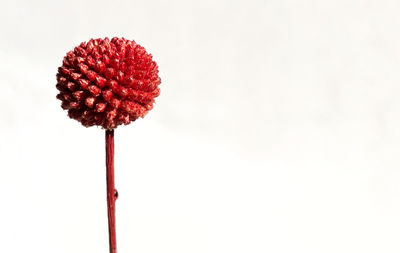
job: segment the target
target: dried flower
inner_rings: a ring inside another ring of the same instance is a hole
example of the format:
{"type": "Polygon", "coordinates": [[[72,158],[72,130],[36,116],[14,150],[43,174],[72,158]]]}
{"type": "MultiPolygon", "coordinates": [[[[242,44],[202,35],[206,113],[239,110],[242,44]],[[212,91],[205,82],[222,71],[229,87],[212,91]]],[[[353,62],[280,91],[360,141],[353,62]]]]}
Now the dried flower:
{"type": "Polygon", "coordinates": [[[123,38],[116,38],[92,39],[77,46],[64,57],[63,64],[58,70],[56,87],[60,92],[56,97],[62,101],[61,107],[68,111],[69,117],[77,120],[87,127],[98,125],[107,130],[111,130],[122,124],[128,124],[140,117],[144,117],[147,112],[153,108],[154,99],[160,94],[159,84],[161,83],[156,62],[152,60],[152,55],[134,41],[127,40],[123,38]]]}

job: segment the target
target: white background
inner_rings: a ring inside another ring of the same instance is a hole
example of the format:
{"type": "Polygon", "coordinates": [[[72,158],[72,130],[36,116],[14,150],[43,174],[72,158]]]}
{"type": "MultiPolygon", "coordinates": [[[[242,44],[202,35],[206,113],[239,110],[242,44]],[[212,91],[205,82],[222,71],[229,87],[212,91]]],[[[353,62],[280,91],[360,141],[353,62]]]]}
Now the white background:
{"type": "Polygon", "coordinates": [[[360,1],[350,0],[328,1],[244,1],[177,1],[83,1],[10,1],[2,0],[0,7],[0,197],[0,251],[10,253],[40,252],[47,253],[108,253],[105,178],[104,133],[100,128],[85,128],[67,117],[56,98],[55,75],[65,53],[81,42],[91,38],[120,36],[135,40],[153,54],[159,65],[163,89],[153,110],[145,118],[116,130],[116,182],[120,197],[117,202],[117,232],[119,253],[298,253],[400,252],[400,31],[400,1],[360,1]]]}

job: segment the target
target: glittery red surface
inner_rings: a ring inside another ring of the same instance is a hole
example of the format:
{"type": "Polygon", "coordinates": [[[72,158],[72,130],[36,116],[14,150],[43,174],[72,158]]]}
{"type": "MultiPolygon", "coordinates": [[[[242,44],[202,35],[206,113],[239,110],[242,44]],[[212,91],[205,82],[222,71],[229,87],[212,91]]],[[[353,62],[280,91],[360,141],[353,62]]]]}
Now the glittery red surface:
{"type": "Polygon", "coordinates": [[[97,125],[110,130],[122,124],[128,124],[140,117],[144,117],[148,111],[153,108],[154,100],[160,93],[159,85],[162,81],[158,75],[158,67],[151,54],[147,53],[143,47],[132,41],[121,38],[110,39],[93,39],[82,43],[64,57],[62,66],[58,69],[56,86],[59,91],[57,98],[62,101],[61,107],[68,111],[69,117],[77,120],[87,127],[97,125]]]}

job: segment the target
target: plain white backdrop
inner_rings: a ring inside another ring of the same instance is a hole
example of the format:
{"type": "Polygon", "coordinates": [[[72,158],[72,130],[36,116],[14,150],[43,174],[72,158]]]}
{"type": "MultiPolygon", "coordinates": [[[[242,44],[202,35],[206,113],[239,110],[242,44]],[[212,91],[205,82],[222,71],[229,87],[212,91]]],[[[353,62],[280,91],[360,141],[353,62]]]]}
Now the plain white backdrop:
{"type": "Polygon", "coordinates": [[[116,186],[120,194],[117,204],[117,230],[119,253],[298,253],[381,253],[400,253],[400,71],[400,2],[371,0],[305,1],[208,0],[196,1],[106,1],[98,0],[40,1],[2,0],[0,6],[0,197],[0,252],[15,253],[35,252],[52,253],[108,253],[105,177],[104,132],[99,128],[85,128],[67,117],[56,98],[55,75],[65,53],[81,42],[92,38],[117,36],[133,39],[147,49],[158,63],[162,80],[161,93],[154,108],[145,118],[116,130],[116,186]]]}

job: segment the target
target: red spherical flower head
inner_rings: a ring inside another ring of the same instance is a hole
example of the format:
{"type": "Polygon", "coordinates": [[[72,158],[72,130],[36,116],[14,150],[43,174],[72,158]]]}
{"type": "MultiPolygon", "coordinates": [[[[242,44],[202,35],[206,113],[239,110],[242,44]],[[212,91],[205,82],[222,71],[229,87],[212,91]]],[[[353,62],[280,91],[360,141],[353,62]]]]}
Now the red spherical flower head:
{"type": "Polygon", "coordinates": [[[97,125],[105,129],[111,130],[122,124],[128,124],[140,117],[144,117],[147,112],[152,109],[155,97],[160,94],[159,85],[162,81],[158,75],[158,67],[151,54],[147,53],[143,47],[132,41],[122,38],[104,39],[93,39],[82,43],[64,57],[63,64],[58,70],[56,87],[60,92],[56,97],[62,101],[61,107],[68,111],[69,117],[77,120],[87,127],[97,125]]]}

